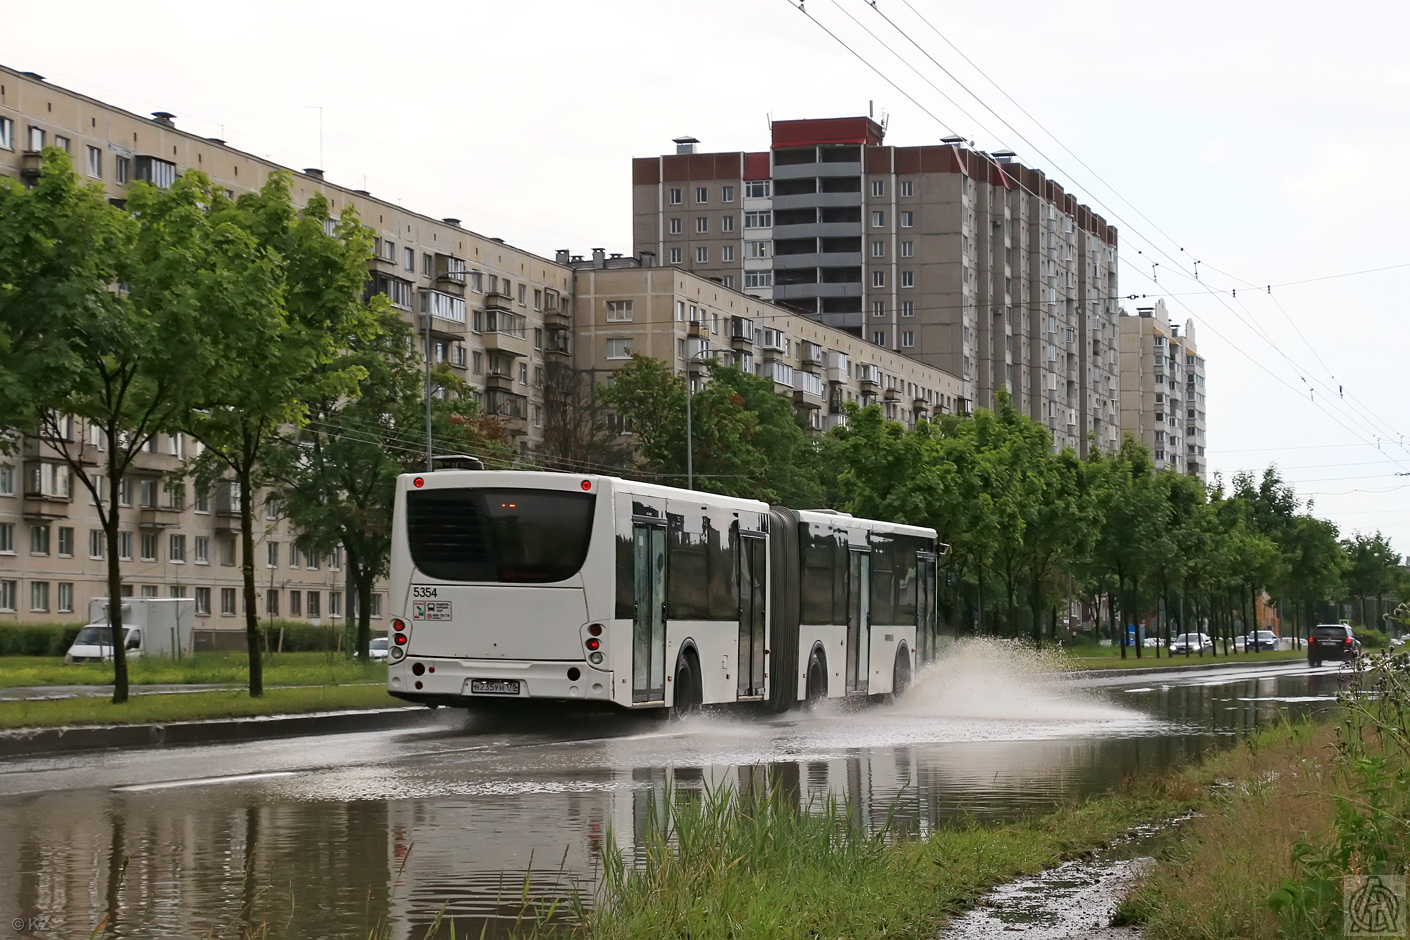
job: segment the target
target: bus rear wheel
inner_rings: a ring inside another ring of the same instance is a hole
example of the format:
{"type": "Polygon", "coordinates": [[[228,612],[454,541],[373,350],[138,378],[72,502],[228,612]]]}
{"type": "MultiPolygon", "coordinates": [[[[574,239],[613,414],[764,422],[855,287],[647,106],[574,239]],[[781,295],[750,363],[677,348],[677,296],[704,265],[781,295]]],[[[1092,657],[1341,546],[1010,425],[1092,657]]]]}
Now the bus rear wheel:
{"type": "Polygon", "coordinates": [[[700,679],[693,655],[687,651],[680,654],[677,660],[674,677],[674,702],[670,712],[670,717],[677,720],[700,713],[703,697],[700,684],[700,679]]]}
{"type": "Polygon", "coordinates": [[[806,696],[805,707],[811,708],[828,697],[828,679],[824,659],[815,651],[810,658],[806,678],[806,696]]]}
{"type": "Polygon", "coordinates": [[[912,681],[912,675],[909,651],[903,646],[898,650],[893,670],[893,684],[892,699],[899,698],[907,691],[912,681]]]}

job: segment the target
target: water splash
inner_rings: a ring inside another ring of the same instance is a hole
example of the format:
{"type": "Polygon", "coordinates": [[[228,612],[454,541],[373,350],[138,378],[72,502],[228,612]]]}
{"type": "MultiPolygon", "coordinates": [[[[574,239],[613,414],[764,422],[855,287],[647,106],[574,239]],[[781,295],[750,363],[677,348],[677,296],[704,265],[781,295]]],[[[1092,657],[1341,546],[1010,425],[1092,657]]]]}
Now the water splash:
{"type": "Polygon", "coordinates": [[[1036,650],[1003,640],[973,639],[951,645],[937,661],[920,673],[912,687],[893,707],[897,713],[916,716],[1007,721],[1079,722],[1129,720],[1140,714],[1105,701],[1088,691],[1071,687],[1062,676],[1063,661],[1061,652],[1036,650]]]}

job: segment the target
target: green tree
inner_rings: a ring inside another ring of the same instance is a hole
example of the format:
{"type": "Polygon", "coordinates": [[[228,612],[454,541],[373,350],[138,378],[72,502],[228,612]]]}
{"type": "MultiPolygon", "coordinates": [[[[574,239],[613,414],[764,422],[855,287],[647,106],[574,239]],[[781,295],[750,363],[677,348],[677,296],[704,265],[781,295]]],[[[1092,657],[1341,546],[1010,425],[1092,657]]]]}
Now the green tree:
{"type": "MultiPolygon", "coordinates": [[[[203,177],[191,173],[166,192],[140,183],[129,194],[130,215],[111,206],[100,188],[79,184],[64,153],[52,148],[45,152],[43,171],[33,191],[0,178],[0,360],[0,411],[8,428],[35,433],[62,462],[62,479],[76,479],[94,500],[105,539],[109,598],[123,596],[118,538],[122,507],[117,497],[139,454],[156,433],[174,429],[208,370],[211,346],[201,314],[220,316],[226,309],[226,283],[209,275],[214,266],[231,271],[247,267],[241,247],[204,212],[217,196],[203,177]]],[[[115,704],[128,700],[128,675],[120,604],[111,604],[115,704]]]]}
{"type": "Polygon", "coordinates": [[[1360,621],[1363,626],[1371,626],[1377,629],[1383,629],[1384,596],[1396,587],[1400,574],[1400,556],[1393,551],[1389,542],[1379,531],[1372,535],[1358,533],[1342,543],[1347,557],[1344,581],[1347,594],[1358,599],[1360,608],[1360,621]],[[1366,600],[1371,597],[1378,598],[1378,609],[1373,623],[1366,613],[1366,600]]]}
{"type": "Polygon", "coordinates": [[[638,472],[664,480],[684,478],[685,466],[684,449],[685,389],[683,380],[672,373],[666,363],[646,356],[636,355],[599,389],[602,402],[617,414],[619,422],[631,426],[638,472]]]}
{"type": "Polygon", "coordinates": [[[236,202],[217,197],[209,204],[212,222],[244,245],[253,263],[239,269],[220,269],[212,275],[226,281],[228,316],[206,323],[220,358],[209,375],[202,408],[189,416],[188,431],[206,446],[197,478],[204,481],[228,472],[239,492],[243,588],[252,697],[264,693],[254,570],[254,495],[270,481],[266,466],[272,444],[284,427],[305,425],[310,403],[355,393],[365,370],[355,359],[340,354],[372,325],[370,312],[362,298],[372,238],[349,210],[333,224],[326,199],[316,193],[301,212],[293,208],[288,174],[275,173],[259,192],[244,194],[236,202]]]}

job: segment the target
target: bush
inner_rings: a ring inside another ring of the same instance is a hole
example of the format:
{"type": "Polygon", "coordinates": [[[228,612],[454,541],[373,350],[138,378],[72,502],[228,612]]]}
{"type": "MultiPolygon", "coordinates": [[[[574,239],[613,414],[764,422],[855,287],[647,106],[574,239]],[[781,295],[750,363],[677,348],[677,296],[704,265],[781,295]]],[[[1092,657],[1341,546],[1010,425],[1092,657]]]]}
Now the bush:
{"type": "Polygon", "coordinates": [[[83,624],[0,624],[0,656],[64,656],[83,624]]]}
{"type": "Polygon", "coordinates": [[[280,648],[281,629],[283,634],[282,649],[286,652],[324,652],[348,648],[345,637],[339,645],[346,626],[341,621],[320,625],[299,621],[285,621],[277,620],[272,623],[261,623],[266,648],[272,651],[280,648]]]}
{"type": "Polygon", "coordinates": [[[1387,649],[1389,645],[1389,640],[1386,633],[1367,627],[1359,627],[1354,629],[1354,634],[1365,649],[1387,649]]]}

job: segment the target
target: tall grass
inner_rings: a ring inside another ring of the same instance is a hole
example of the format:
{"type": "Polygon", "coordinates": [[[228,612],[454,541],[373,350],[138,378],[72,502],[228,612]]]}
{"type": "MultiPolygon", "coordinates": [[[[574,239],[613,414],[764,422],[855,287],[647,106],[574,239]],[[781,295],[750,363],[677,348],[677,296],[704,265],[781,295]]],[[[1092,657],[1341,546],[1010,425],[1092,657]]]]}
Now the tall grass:
{"type": "MultiPolygon", "coordinates": [[[[385,682],[386,668],[381,664],[364,664],[341,653],[311,652],[265,653],[263,660],[265,685],[332,685],[360,682],[385,682]]],[[[199,652],[178,660],[166,657],[145,657],[129,660],[129,677],[132,684],[196,684],[215,683],[242,684],[248,681],[248,655],[242,652],[199,652]]],[[[0,688],[55,685],[104,685],[113,682],[112,663],[64,663],[61,657],[0,657],[0,688]]]]}

